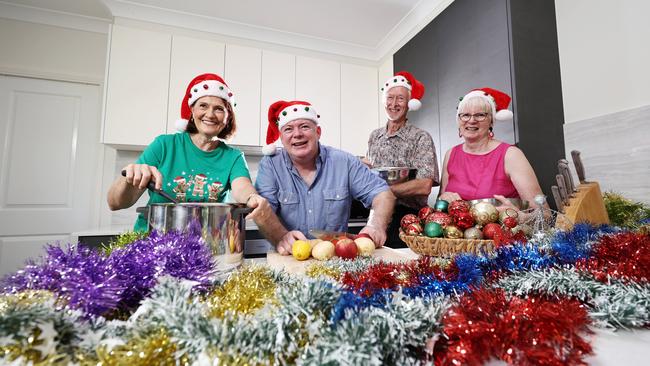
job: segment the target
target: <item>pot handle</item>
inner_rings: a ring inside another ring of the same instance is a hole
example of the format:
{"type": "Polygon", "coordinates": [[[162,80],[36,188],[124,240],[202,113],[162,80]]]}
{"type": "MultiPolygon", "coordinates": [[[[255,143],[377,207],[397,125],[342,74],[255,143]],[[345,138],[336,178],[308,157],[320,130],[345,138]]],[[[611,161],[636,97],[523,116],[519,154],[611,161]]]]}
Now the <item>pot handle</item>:
{"type": "Polygon", "coordinates": [[[253,211],[253,209],[248,207],[244,207],[235,207],[231,210],[231,214],[234,216],[236,216],[242,214],[247,214],[253,211]]]}
{"type": "Polygon", "coordinates": [[[149,207],[147,206],[143,206],[141,207],[137,207],[136,209],[136,213],[142,214],[146,217],[144,218],[148,217],[149,207]]]}

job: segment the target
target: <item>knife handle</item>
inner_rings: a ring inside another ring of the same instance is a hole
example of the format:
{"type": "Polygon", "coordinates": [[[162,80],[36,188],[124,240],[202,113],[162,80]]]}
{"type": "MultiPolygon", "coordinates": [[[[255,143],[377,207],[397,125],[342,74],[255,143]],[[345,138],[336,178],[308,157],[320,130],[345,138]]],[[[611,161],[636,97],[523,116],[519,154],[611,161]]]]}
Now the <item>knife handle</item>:
{"type": "Polygon", "coordinates": [[[557,186],[553,185],[551,188],[552,194],[558,211],[564,213],[564,208],[562,200],[560,196],[559,188],[557,186]]]}
{"type": "Polygon", "coordinates": [[[568,165],[568,163],[565,159],[561,159],[558,163],[558,168],[559,172],[563,175],[568,195],[572,197],[575,196],[575,192],[577,192],[577,190],[573,180],[572,174],[568,165]]]}
{"type": "Polygon", "coordinates": [[[574,151],[571,151],[572,158],[580,183],[586,183],[584,166],[583,165],[580,154],[580,151],[576,150],[572,150],[574,151]]]}
{"type": "Polygon", "coordinates": [[[567,190],[565,185],[564,176],[560,174],[557,174],[556,177],[557,186],[559,190],[560,197],[564,205],[567,206],[569,205],[569,198],[567,190]]]}

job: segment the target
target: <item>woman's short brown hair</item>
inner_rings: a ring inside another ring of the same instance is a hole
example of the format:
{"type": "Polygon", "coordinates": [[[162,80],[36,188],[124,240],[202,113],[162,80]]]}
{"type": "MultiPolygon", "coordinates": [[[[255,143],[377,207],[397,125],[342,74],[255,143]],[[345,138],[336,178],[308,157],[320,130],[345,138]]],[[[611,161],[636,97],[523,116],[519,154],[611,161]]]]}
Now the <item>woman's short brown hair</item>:
{"type": "MultiPolygon", "coordinates": [[[[227,101],[222,98],[218,98],[223,101],[227,111],[228,116],[226,122],[226,127],[219,133],[217,137],[226,140],[232,137],[236,132],[237,127],[235,115],[231,104],[227,101]]],[[[199,133],[195,123],[193,119],[193,113],[188,122],[186,130],[189,133],[199,133]]],[[[190,106],[192,108],[196,102],[190,106]]]]}

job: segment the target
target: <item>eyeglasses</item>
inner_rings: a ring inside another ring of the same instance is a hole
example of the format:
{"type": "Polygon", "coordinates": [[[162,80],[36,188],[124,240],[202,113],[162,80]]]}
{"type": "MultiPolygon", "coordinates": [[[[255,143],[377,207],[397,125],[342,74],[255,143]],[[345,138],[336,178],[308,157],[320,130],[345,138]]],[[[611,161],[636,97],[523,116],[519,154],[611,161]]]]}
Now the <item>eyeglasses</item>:
{"type": "Polygon", "coordinates": [[[464,122],[466,122],[470,121],[473,116],[474,120],[478,122],[482,122],[483,121],[487,118],[489,114],[487,113],[478,113],[474,114],[464,113],[460,113],[462,114],[458,114],[459,119],[464,122]]]}
{"type": "Polygon", "coordinates": [[[306,134],[315,130],[316,129],[312,126],[308,124],[302,124],[294,128],[294,126],[287,126],[281,130],[281,133],[285,136],[289,136],[293,134],[294,130],[299,130],[301,133],[306,134]]]}

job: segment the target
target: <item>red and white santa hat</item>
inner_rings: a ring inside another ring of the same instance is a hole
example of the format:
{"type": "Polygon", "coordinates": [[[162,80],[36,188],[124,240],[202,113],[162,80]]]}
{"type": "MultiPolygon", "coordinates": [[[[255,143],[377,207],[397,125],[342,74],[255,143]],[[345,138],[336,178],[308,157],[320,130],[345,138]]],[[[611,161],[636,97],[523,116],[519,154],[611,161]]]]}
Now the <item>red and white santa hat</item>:
{"type": "Polygon", "coordinates": [[[232,107],[236,106],[233,93],[222,78],[216,74],[206,73],[196,77],[189,83],[181,105],[181,118],[176,121],[176,129],[181,132],[185,131],[190,118],[191,118],[191,110],[190,108],[195,101],[204,96],[214,96],[219,97],[231,104],[232,107]]]}
{"type": "Polygon", "coordinates": [[[416,79],[412,74],[406,71],[400,71],[386,81],[382,87],[384,104],[386,102],[387,92],[392,88],[400,86],[404,87],[410,91],[410,99],[408,102],[408,108],[413,111],[417,110],[421,107],[421,103],[420,99],[423,97],[425,90],[423,84],[416,79]]]}
{"type": "Polygon", "coordinates": [[[303,101],[285,101],[281,100],[274,103],[269,107],[268,114],[268,119],[269,123],[267,131],[266,144],[262,150],[265,155],[274,155],[276,151],[276,142],[280,136],[280,130],[285,124],[298,119],[305,119],[310,120],[317,124],[319,123],[320,116],[309,102],[303,101]]]}
{"type": "Polygon", "coordinates": [[[459,111],[471,98],[478,97],[484,99],[491,106],[493,118],[498,121],[508,121],[513,119],[513,113],[507,109],[511,101],[511,97],[505,93],[492,88],[485,87],[485,88],[474,89],[464,96],[460,98],[458,109],[459,111]]]}

